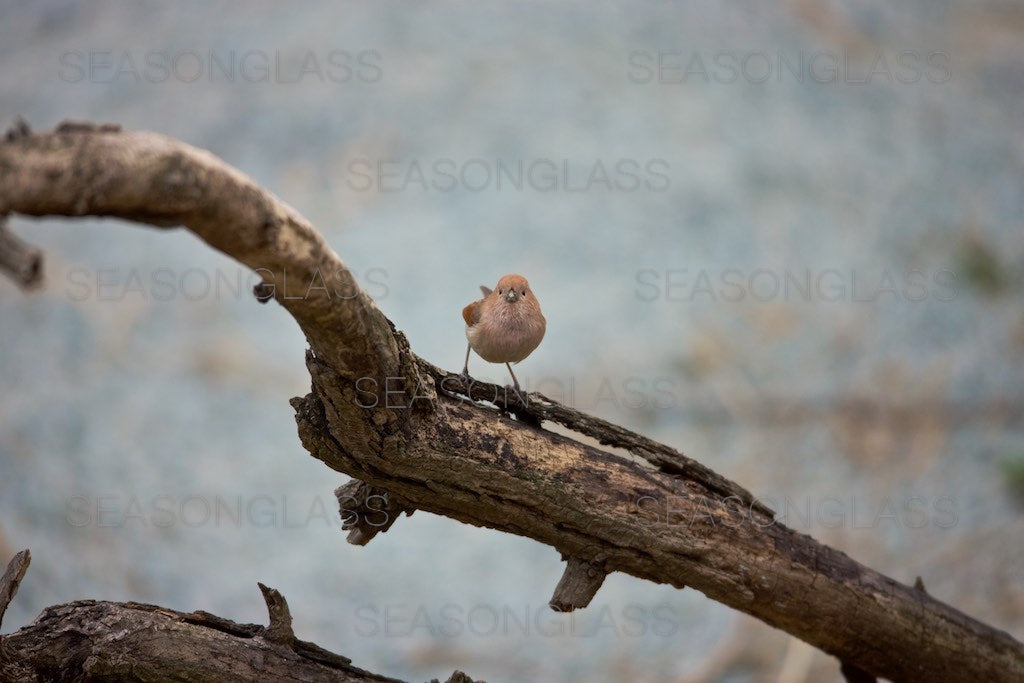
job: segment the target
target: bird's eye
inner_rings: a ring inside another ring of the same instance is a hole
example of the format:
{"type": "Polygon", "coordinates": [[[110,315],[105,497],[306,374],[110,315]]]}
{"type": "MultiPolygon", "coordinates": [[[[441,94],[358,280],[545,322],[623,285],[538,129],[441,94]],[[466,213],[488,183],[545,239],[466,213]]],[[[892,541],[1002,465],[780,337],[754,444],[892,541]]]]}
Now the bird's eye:
{"type": "Polygon", "coordinates": [[[500,295],[504,294],[503,293],[503,290],[501,289],[498,290],[499,294],[500,295]]]}
{"type": "Polygon", "coordinates": [[[522,296],[526,296],[526,292],[524,289],[521,293],[522,296]]]}

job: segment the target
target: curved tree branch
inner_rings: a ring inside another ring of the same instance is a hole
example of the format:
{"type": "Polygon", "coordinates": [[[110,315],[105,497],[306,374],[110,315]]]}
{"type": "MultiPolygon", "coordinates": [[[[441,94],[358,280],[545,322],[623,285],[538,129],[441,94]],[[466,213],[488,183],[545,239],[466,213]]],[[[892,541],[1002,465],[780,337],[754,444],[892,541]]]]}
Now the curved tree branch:
{"type": "Polygon", "coordinates": [[[210,244],[254,269],[265,280],[256,295],[272,296],[294,316],[310,343],[311,394],[293,400],[301,442],[317,459],[364,482],[338,494],[352,542],[364,543],[394,522],[399,513],[420,509],[533,538],[559,550],[570,564],[552,602],[565,610],[585,605],[600,585],[601,572],[621,571],[656,582],[691,587],[837,656],[848,672],[897,680],[1021,680],[1024,675],[1024,646],[1006,633],[985,625],[920,591],[875,572],[843,554],[775,521],[771,511],[741,487],[671,448],[531,393],[525,404],[494,385],[462,381],[412,354],[404,337],[381,313],[314,229],[294,211],[210,154],[161,136],[76,125],[37,135],[18,128],[0,146],[0,214],[116,216],[160,226],[185,225],[210,244]],[[629,458],[543,428],[551,420],[605,444],[628,450],[629,458]],[[285,271],[290,282],[303,282],[301,297],[274,285],[285,271]]]}
{"type": "Polygon", "coordinates": [[[23,123],[8,132],[2,145],[0,217],[13,212],[28,216],[112,216],[164,228],[184,226],[218,250],[248,266],[263,278],[264,292],[271,293],[298,322],[319,354],[342,372],[397,374],[398,364],[396,340],[384,316],[316,230],[303,217],[246,176],[209,153],[155,133],[120,131],[118,126],[65,123],[52,133],[33,135],[23,123]]]}

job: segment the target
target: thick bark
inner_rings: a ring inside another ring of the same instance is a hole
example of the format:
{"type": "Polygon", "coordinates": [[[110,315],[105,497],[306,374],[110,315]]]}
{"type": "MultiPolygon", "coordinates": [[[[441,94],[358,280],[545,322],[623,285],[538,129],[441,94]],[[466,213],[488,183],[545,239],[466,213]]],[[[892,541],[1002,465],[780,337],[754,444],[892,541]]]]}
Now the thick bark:
{"type": "Polygon", "coordinates": [[[116,216],[163,226],[184,224],[213,246],[255,269],[265,280],[256,295],[276,298],[298,321],[311,345],[306,364],[312,376],[312,393],[293,400],[301,441],[317,459],[364,482],[339,494],[352,542],[364,543],[394,522],[399,513],[421,509],[536,539],[559,550],[570,564],[551,603],[562,610],[585,606],[600,585],[600,572],[622,571],[652,581],[696,588],[711,598],[752,615],[838,657],[849,675],[880,676],[893,680],[1024,680],[1024,646],[1015,639],[776,522],[771,512],[743,488],[671,448],[531,393],[525,404],[494,385],[462,382],[414,355],[402,336],[355,284],[347,270],[308,223],[242,175],[206,153],[154,134],[100,130],[78,125],[39,135],[17,128],[0,147],[0,214],[116,216]],[[622,456],[542,427],[547,420],[630,453],[622,456]],[[283,272],[302,283],[300,297],[277,285],[283,272]],[[340,286],[345,296],[330,296],[340,286]]]}

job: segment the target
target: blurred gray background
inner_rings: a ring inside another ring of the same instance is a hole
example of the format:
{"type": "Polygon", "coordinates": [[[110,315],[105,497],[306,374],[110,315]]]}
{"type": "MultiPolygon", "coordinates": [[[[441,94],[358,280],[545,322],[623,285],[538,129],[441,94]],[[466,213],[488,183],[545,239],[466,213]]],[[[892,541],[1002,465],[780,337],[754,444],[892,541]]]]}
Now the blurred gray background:
{"type": "MultiPolygon", "coordinates": [[[[459,370],[465,346],[460,308],[505,272],[527,275],[548,319],[548,338],[516,372],[527,385],[664,441],[748,487],[779,511],[780,520],[906,583],[921,575],[931,594],[1024,639],[1024,312],[1021,288],[1024,269],[1024,7],[1018,2],[783,2],[776,3],[540,4],[1,2],[0,12],[0,118],[48,129],[67,117],[156,131],[213,151],[310,218],[422,357],[459,370]]],[[[25,295],[4,278],[0,287],[0,559],[29,546],[34,562],[2,628],[8,632],[32,620],[44,606],[82,598],[142,601],[264,623],[257,580],[279,588],[290,602],[298,636],[350,656],[358,666],[415,681],[447,677],[455,667],[489,681],[558,680],[835,681],[835,661],[692,590],[680,591],[613,574],[588,610],[567,617],[545,607],[562,568],[556,551],[530,541],[417,512],[362,549],[345,544],[331,491],[344,479],[301,449],[287,398],[307,392],[303,337],[287,314],[251,298],[252,275],[184,231],[159,232],[110,220],[14,220],[12,229],[47,252],[46,289],[25,295]]],[[[470,369],[478,377],[505,382],[504,369],[473,358],[470,369]]]]}

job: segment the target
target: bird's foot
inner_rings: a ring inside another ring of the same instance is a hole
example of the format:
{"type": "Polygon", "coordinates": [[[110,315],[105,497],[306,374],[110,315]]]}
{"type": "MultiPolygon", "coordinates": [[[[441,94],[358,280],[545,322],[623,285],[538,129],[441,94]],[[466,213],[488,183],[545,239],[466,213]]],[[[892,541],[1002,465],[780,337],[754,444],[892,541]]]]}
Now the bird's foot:
{"type": "Polygon", "coordinates": [[[468,372],[468,368],[465,368],[459,376],[463,384],[464,392],[467,396],[470,396],[470,392],[473,381],[468,372]]]}

